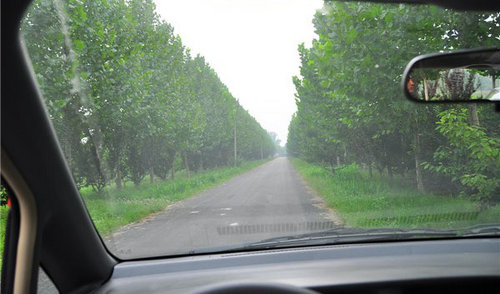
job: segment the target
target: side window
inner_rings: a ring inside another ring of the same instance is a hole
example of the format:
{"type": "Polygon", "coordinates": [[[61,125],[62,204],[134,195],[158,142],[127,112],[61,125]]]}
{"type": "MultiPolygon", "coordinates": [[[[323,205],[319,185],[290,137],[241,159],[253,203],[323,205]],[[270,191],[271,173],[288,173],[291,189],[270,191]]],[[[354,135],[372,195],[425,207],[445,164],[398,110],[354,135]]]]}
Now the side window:
{"type": "Polygon", "coordinates": [[[38,281],[37,292],[39,294],[58,294],[59,292],[56,287],[52,281],[47,275],[44,270],[40,266],[39,271],[38,281]]]}
{"type": "MultiPolygon", "coordinates": [[[[6,228],[7,224],[7,219],[10,206],[9,196],[6,188],[2,185],[0,185],[0,268],[3,261],[3,254],[6,228]]],[[[39,271],[38,282],[38,286],[37,293],[48,294],[54,294],[59,292],[50,278],[46,274],[40,266],[39,271]]]]}
{"type": "Polygon", "coordinates": [[[4,248],[5,236],[9,206],[8,196],[6,188],[2,185],[0,185],[0,268],[1,268],[3,260],[3,252],[4,248]]]}

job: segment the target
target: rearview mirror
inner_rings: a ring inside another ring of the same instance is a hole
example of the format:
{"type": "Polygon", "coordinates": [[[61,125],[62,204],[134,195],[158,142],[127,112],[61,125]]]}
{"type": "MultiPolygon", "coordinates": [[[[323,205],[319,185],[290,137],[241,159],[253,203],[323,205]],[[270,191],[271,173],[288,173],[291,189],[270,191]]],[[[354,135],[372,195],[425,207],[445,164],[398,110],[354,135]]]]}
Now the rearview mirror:
{"type": "Polygon", "coordinates": [[[413,101],[424,102],[478,102],[483,101],[500,102],[500,49],[496,48],[491,49],[469,50],[450,53],[441,53],[426,55],[422,55],[415,58],[409,63],[405,70],[403,78],[403,87],[406,97],[413,101]]]}

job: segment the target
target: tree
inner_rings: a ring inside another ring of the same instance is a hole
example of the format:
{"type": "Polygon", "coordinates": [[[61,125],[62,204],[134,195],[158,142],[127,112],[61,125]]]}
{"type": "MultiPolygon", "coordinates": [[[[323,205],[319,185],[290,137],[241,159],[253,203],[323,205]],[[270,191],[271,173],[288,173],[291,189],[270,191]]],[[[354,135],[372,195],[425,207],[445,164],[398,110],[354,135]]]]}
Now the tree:
{"type": "MultiPolygon", "coordinates": [[[[445,125],[439,125],[440,118],[448,111],[449,107],[404,103],[399,87],[402,72],[408,61],[416,55],[455,48],[466,48],[495,44],[500,37],[499,14],[468,13],[463,17],[456,12],[430,6],[386,5],[363,3],[342,3],[325,1],[323,9],[316,14],[313,21],[319,38],[313,40],[312,48],[298,47],[301,58],[301,77],[293,77],[297,91],[296,100],[298,110],[290,123],[287,147],[289,153],[307,160],[324,164],[334,172],[336,165],[356,162],[366,167],[372,175],[372,168],[378,169],[380,173],[385,171],[391,178],[396,171],[402,175],[412,174],[416,189],[423,191],[433,186],[433,181],[448,181],[449,187],[457,174],[439,172],[435,169],[424,169],[424,164],[437,159],[438,145],[452,147],[453,143],[444,133],[445,125]]],[[[437,77],[432,76],[423,77],[429,82],[425,97],[433,96],[437,91],[441,93],[459,89],[469,98],[474,88],[471,82],[474,77],[463,77],[459,86],[448,83],[447,88],[438,89],[437,77]]],[[[473,105],[469,108],[471,126],[480,126],[477,106],[473,105]]],[[[491,133],[493,125],[484,128],[485,134],[491,133]]]]}
{"type": "Polygon", "coordinates": [[[238,160],[252,160],[274,155],[273,141],[255,119],[241,107],[202,56],[192,57],[179,36],[175,35],[173,27],[159,18],[152,0],[62,1],[39,0],[34,3],[23,24],[22,31],[48,110],[76,182],[80,187],[89,186],[101,191],[112,179],[120,190],[123,180],[128,178],[138,186],[148,173],[152,183],[156,176],[165,181],[169,170],[173,178],[176,172],[175,159],[182,158],[184,168],[187,172],[233,164],[233,131],[236,123],[238,128],[238,160]]]}

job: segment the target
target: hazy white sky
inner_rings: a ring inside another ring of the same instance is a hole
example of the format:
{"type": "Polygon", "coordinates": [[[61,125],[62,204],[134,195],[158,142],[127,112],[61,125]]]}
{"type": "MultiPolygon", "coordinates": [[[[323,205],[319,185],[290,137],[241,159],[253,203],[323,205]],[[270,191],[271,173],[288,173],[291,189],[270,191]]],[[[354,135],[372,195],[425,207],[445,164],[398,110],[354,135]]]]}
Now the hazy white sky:
{"type": "Polygon", "coordinates": [[[286,140],[290,119],[296,108],[294,97],[295,89],[291,77],[299,74],[300,61],[297,48],[300,43],[305,42],[308,47],[315,36],[312,21],[315,11],[322,7],[322,0],[155,0],[158,12],[163,19],[174,26],[174,32],[182,38],[183,42],[191,51],[193,56],[200,53],[215,70],[234,96],[266,130],[276,132],[284,144],[286,140]]]}

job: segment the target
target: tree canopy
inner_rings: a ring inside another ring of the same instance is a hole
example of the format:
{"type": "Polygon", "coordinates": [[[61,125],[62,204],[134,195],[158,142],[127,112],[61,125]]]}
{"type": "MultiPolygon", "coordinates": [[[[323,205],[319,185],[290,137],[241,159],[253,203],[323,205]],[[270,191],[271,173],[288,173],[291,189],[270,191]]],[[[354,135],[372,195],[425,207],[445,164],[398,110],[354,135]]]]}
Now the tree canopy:
{"type": "MultiPolygon", "coordinates": [[[[410,179],[421,192],[425,190],[468,195],[481,200],[489,201],[500,196],[500,141],[497,121],[491,105],[428,105],[411,103],[404,99],[400,85],[404,68],[413,57],[421,54],[459,49],[490,46],[498,46],[500,42],[500,13],[457,12],[424,5],[398,5],[325,1],[323,9],[318,11],[313,21],[318,37],[313,42],[310,49],[301,44],[299,51],[301,58],[301,77],[295,77],[297,111],[290,124],[287,145],[288,153],[313,162],[324,163],[334,171],[336,167],[355,162],[365,167],[372,173],[372,169],[387,173],[391,178],[396,172],[410,179]]],[[[442,92],[451,91],[451,86],[444,86],[442,92]]]]}
{"type": "Polygon", "coordinates": [[[127,178],[138,185],[147,174],[152,182],[156,176],[164,180],[170,171],[172,178],[176,170],[184,169],[188,172],[236,164],[242,160],[253,160],[272,156],[275,152],[275,142],[253,117],[240,105],[202,56],[192,56],[170,24],[160,19],[152,0],[116,0],[82,1],[36,0],[26,16],[21,30],[47,109],[76,182],[80,186],[90,186],[99,191],[113,178],[118,188],[122,186],[122,179],[127,178]]]}

